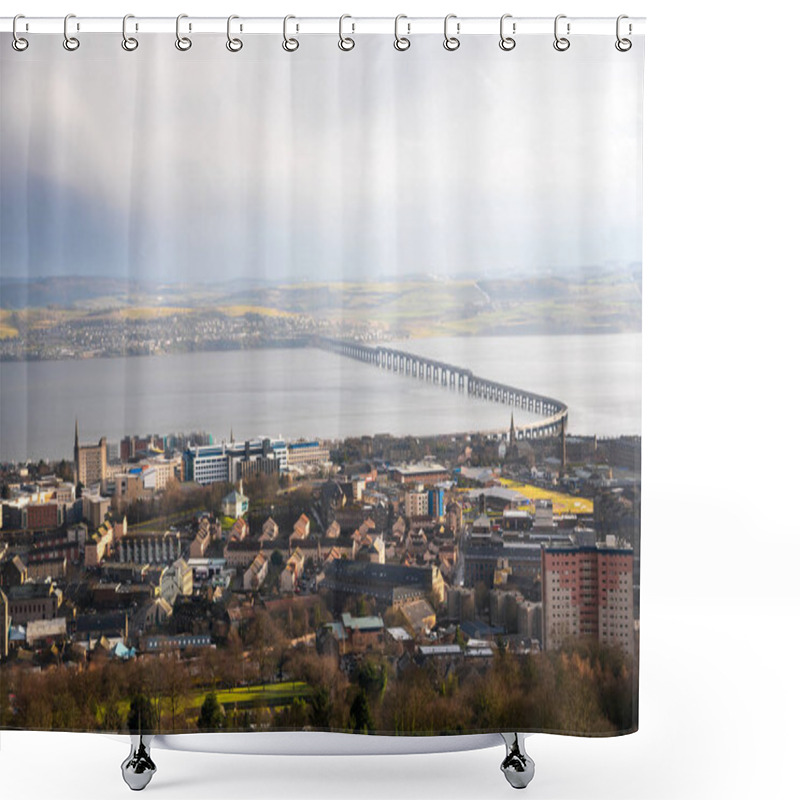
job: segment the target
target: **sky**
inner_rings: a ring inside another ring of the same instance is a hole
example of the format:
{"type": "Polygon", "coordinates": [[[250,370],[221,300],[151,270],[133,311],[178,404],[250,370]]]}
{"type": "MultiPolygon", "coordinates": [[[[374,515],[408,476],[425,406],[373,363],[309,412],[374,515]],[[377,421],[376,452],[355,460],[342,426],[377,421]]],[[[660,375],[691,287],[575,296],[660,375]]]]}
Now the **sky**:
{"type": "Polygon", "coordinates": [[[250,278],[273,280],[359,280],[413,275],[506,274],[589,265],[624,264],[641,261],[641,47],[622,54],[613,49],[613,36],[573,36],[570,51],[556,53],[548,36],[520,37],[513,52],[499,50],[496,36],[466,36],[457,52],[445,51],[440,35],[416,35],[408,52],[397,52],[386,35],[361,35],[353,52],[340,52],[335,35],[306,35],[296,53],[284,53],[278,36],[249,36],[239,54],[226,51],[224,35],[197,35],[190,51],[177,52],[172,34],[148,34],[134,53],[123,51],[118,34],[85,34],[78,52],[64,51],[61,35],[37,35],[26,52],[16,53],[3,38],[0,58],[0,275],[4,278],[95,275],[176,282],[250,278]]]}

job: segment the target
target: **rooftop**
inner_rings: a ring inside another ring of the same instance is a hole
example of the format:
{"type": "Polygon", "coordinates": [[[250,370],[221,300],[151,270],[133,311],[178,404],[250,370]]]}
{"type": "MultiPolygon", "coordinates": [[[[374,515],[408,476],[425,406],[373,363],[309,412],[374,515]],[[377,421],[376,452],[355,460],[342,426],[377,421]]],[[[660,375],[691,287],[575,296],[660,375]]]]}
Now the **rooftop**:
{"type": "Polygon", "coordinates": [[[342,623],[345,628],[366,631],[383,629],[384,625],[382,618],[378,616],[353,617],[348,612],[342,613],[342,623]]]}
{"type": "Polygon", "coordinates": [[[426,463],[416,463],[393,466],[391,469],[398,472],[403,475],[428,474],[430,473],[449,472],[445,467],[435,462],[426,463]]]}
{"type": "Polygon", "coordinates": [[[427,645],[419,647],[419,653],[425,656],[460,655],[462,651],[458,645],[453,644],[449,645],[427,645]]]}

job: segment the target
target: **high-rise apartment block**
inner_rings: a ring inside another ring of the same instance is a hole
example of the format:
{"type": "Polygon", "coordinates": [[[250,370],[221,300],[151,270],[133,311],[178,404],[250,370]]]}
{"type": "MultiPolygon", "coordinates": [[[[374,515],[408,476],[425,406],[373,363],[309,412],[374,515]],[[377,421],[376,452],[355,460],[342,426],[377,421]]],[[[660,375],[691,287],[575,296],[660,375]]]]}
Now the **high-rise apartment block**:
{"type": "Polygon", "coordinates": [[[634,651],[633,548],[619,544],[612,536],[606,542],[590,546],[543,546],[542,551],[542,584],[544,615],[544,649],[558,649],[571,639],[592,638],[603,644],[616,644],[631,655],[634,651]]]}
{"type": "Polygon", "coordinates": [[[74,467],[76,481],[85,486],[91,486],[97,484],[104,484],[107,470],[107,445],[105,437],[101,438],[97,445],[79,445],[78,424],[76,419],[74,446],[74,467]]]}

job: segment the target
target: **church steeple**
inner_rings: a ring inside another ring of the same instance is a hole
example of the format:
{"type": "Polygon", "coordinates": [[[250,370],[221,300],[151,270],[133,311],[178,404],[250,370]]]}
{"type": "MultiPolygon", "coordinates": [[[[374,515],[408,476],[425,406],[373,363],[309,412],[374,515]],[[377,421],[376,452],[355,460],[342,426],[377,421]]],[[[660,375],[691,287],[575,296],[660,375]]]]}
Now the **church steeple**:
{"type": "Polygon", "coordinates": [[[511,418],[509,436],[509,444],[512,445],[515,441],[515,432],[513,412],[512,410],[511,414],[511,418]]]}
{"type": "Polygon", "coordinates": [[[78,427],[78,420],[76,416],[75,423],[74,448],[74,479],[76,487],[80,481],[80,451],[78,427]]]}

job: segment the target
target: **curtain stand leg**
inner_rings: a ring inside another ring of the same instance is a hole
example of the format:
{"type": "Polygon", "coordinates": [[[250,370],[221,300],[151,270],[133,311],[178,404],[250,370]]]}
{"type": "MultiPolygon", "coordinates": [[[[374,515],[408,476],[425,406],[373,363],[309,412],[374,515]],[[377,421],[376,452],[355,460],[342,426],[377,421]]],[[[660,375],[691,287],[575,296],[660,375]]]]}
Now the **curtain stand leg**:
{"type": "Polygon", "coordinates": [[[527,787],[534,776],[535,768],[533,760],[525,751],[523,734],[515,733],[501,733],[502,737],[506,746],[506,756],[500,767],[510,785],[518,790],[527,787]]]}
{"type": "Polygon", "coordinates": [[[126,783],[132,790],[137,791],[143,790],[149,783],[156,771],[156,766],[150,755],[150,745],[154,737],[151,735],[131,734],[131,748],[130,753],[121,766],[123,778],[126,783]]]}

